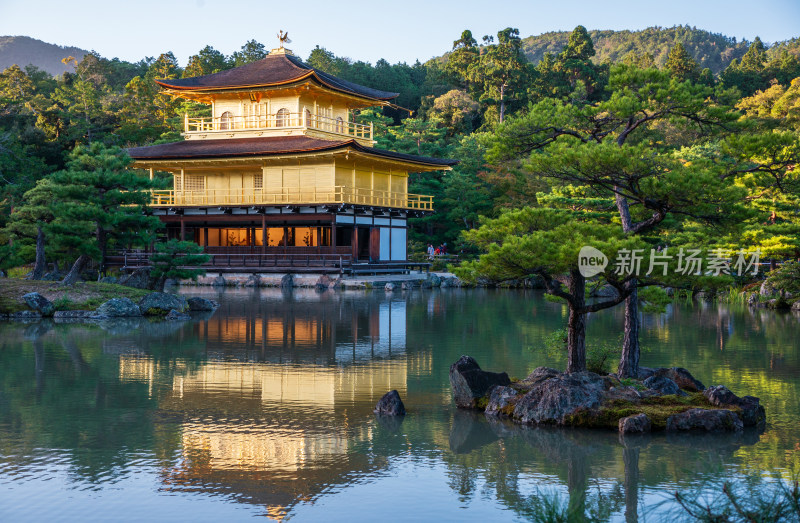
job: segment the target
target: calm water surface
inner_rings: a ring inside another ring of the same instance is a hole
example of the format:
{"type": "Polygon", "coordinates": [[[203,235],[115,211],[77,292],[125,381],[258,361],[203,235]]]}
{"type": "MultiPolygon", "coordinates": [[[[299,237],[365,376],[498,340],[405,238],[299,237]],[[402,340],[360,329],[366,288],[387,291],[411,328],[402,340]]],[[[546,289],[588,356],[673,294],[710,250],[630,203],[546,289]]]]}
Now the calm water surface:
{"type": "MultiPolygon", "coordinates": [[[[186,290],[222,302],[219,311],[184,323],[112,322],[96,325],[40,323],[0,325],[0,521],[227,521],[272,518],[298,521],[449,520],[519,521],[529,519],[545,499],[614,521],[658,521],[671,515],[670,494],[701,488],[720,478],[767,482],[800,469],[800,317],[717,305],[673,305],[666,314],[645,316],[642,331],[645,366],[685,366],[707,385],[724,383],[736,393],[758,395],[767,409],[769,425],[763,434],[667,437],[663,435],[621,440],[611,432],[520,428],[454,409],[450,396],[448,366],[462,354],[473,355],[484,368],[522,377],[538,365],[564,366],[540,349],[544,337],[565,323],[566,309],[532,292],[461,290],[362,293],[186,290]],[[397,388],[410,412],[403,421],[376,419],[371,411],[381,394],[397,388]]],[[[616,342],[623,322],[617,310],[592,316],[587,333],[592,340],[616,342]]]]}

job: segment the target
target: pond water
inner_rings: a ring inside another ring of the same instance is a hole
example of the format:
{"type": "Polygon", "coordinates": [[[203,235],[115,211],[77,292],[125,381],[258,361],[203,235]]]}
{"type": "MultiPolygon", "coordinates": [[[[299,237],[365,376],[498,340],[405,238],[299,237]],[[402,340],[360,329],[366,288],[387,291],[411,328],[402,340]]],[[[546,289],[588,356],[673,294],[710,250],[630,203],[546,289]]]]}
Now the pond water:
{"type": "MultiPolygon", "coordinates": [[[[654,436],[620,439],[615,432],[516,427],[454,408],[450,395],[448,369],[463,354],[474,356],[483,368],[522,377],[540,364],[563,368],[564,362],[540,349],[544,338],[565,323],[566,309],[534,292],[447,289],[406,293],[224,290],[187,289],[184,293],[217,299],[222,305],[214,314],[183,322],[114,321],[100,324],[0,323],[0,521],[129,521],[152,520],[232,521],[266,517],[296,521],[449,520],[521,521],[541,516],[543,506],[564,506],[608,521],[656,521],[675,514],[674,491],[712,490],[721,478],[766,484],[800,469],[800,317],[714,304],[674,304],[663,314],[644,316],[642,332],[644,366],[687,366],[705,385],[725,384],[736,393],[760,396],[769,424],[762,434],[654,436]],[[381,394],[397,388],[410,414],[401,422],[376,419],[371,411],[381,394]]],[[[587,338],[616,343],[622,326],[621,309],[591,316],[587,338]]]]}

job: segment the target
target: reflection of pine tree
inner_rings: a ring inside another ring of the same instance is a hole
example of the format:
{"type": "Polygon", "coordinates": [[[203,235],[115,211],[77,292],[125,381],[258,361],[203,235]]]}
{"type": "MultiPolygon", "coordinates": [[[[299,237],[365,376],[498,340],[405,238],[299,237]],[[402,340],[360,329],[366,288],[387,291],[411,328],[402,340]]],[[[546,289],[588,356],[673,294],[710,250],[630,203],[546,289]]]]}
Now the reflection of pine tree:
{"type": "Polygon", "coordinates": [[[312,245],[311,238],[311,230],[307,228],[307,231],[304,237],[303,236],[303,241],[306,246],[310,246],[312,245]]]}

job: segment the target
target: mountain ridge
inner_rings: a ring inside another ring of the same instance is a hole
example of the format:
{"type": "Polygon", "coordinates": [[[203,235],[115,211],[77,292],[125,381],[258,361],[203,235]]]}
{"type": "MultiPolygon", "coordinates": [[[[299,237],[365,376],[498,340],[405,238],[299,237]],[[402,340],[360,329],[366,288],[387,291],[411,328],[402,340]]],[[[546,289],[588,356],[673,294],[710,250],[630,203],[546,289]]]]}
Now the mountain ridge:
{"type": "Polygon", "coordinates": [[[74,65],[63,64],[62,59],[71,56],[79,60],[90,51],[73,46],[63,46],[42,41],[28,36],[19,35],[17,36],[0,36],[0,72],[15,64],[24,69],[28,65],[33,65],[55,76],[67,72],[74,71],[74,65]]]}

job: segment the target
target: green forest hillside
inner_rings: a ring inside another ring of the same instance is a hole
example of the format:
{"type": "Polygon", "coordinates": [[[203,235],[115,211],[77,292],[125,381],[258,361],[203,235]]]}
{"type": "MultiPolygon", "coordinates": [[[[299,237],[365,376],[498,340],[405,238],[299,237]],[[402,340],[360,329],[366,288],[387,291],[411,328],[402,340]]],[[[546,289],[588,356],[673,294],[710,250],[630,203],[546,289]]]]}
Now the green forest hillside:
{"type": "MultiPolygon", "coordinates": [[[[622,61],[630,52],[639,55],[648,54],[653,57],[656,65],[661,66],[665,64],[670,49],[680,42],[701,68],[709,68],[715,74],[726,68],[733,59],[741,59],[749,47],[749,42],[724,35],[686,26],[677,26],[672,28],[653,27],[638,31],[624,31],[594,30],[589,33],[594,43],[596,54],[593,58],[594,63],[602,63],[608,61],[614,63],[622,61]]],[[[571,31],[561,31],[523,38],[523,50],[530,61],[536,63],[541,60],[545,53],[559,54],[566,45],[571,31]]],[[[800,52],[800,47],[796,41],[792,47],[795,53],[800,52]]]]}

